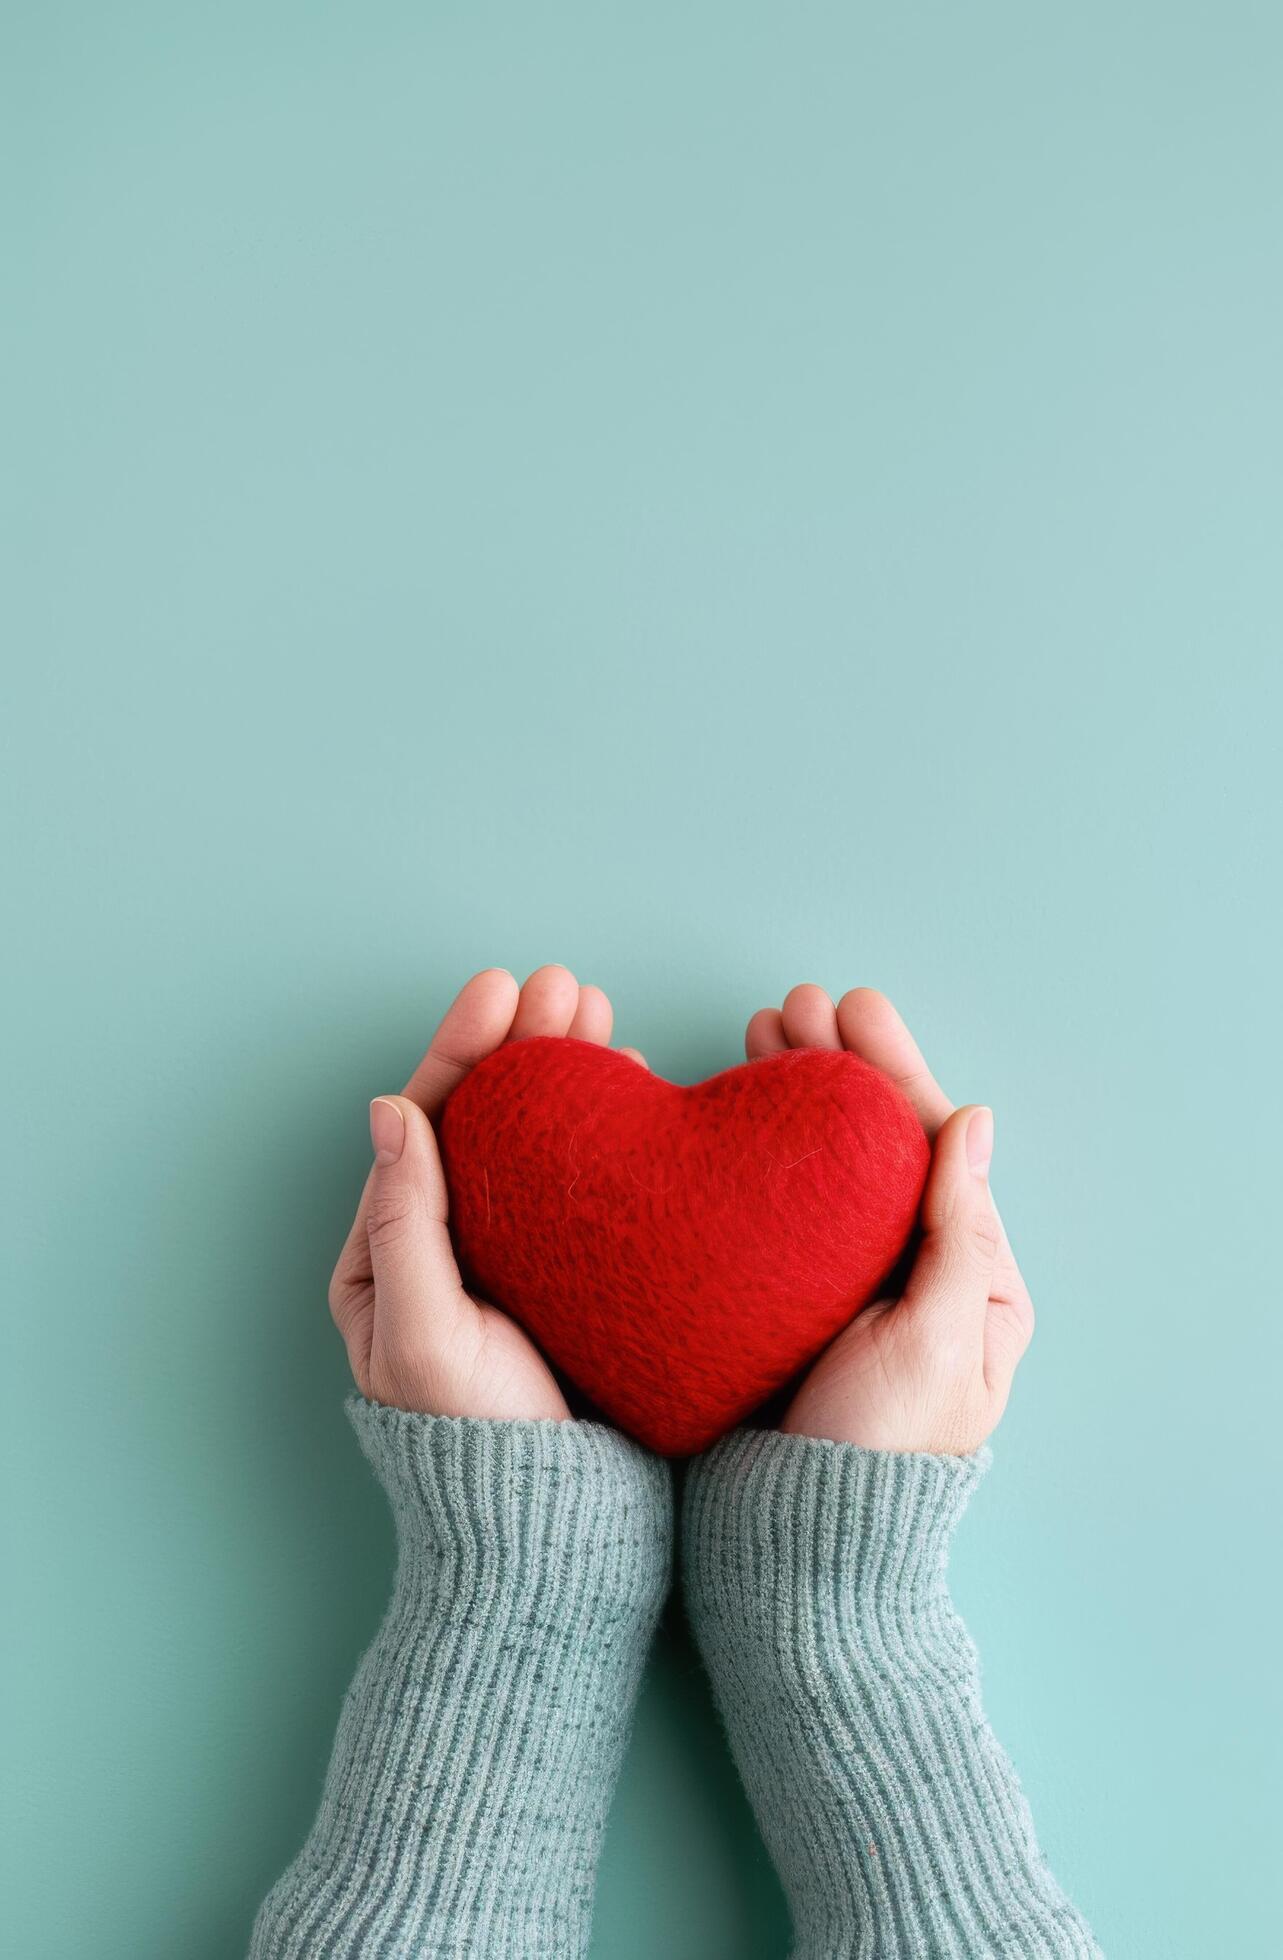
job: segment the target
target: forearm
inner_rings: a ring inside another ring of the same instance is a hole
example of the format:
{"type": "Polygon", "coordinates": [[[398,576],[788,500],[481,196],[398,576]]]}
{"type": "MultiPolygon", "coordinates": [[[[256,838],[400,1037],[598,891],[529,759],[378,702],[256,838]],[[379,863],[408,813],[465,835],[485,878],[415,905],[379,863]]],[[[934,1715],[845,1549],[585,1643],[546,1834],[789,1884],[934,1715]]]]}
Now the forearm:
{"type": "Polygon", "coordinates": [[[575,1956],[587,1947],[596,1860],[648,1642],[667,1588],[672,1504],[666,1467],[609,1429],[588,1422],[493,1422],[418,1416],[356,1400],[349,1406],[363,1446],[388,1492],[398,1527],[398,1570],[392,1602],[347,1694],[317,1821],[302,1851],[265,1900],[254,1929],[251,1960],[427,1955],[575,1956]]]}
{"type": "Polygon", "coordinates": [[[751,1801],[790,1898],[800,1960],[884,1960],[891,1956],[1011,1956],[1011,1960],[1096,1955],[1097,1945],[1045,1865],[1015,1773],[983,1717],[976,1652],[949,1599],[944,1571],[951,1531],[988,1459],[872,1451],[770,1432],[738,1431],[690,1467],[685,1503],[683,1555],[687,1606],[751,1801]]]}

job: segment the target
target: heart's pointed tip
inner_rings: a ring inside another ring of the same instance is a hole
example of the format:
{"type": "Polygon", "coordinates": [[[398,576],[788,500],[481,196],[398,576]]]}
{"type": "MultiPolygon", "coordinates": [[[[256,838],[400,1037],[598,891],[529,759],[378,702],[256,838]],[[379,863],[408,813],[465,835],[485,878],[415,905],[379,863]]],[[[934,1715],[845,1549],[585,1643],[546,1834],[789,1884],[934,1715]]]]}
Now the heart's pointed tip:
{"type": "Polygon", "coordinates": [[[703,1431],[676,1437],[666,1434],[643,1434],[633,1431],[634,1439],[663,1459],[674,1463],[687,1461],[701,1455],[715,1444],[726,1431],[720,1428],[710,1433],[703,1431]]]}
{"type": "Polygon", "coordinates": [[[670,1410],[658,1419],[620,1420],[618,1426],[655,1454],[675,1463],[702,1455],[748,1417],[742,1410],[730,1416],[724,1412],[713,1419],[706,1413],[692,1411],[677,1418],[670,1410]]]}

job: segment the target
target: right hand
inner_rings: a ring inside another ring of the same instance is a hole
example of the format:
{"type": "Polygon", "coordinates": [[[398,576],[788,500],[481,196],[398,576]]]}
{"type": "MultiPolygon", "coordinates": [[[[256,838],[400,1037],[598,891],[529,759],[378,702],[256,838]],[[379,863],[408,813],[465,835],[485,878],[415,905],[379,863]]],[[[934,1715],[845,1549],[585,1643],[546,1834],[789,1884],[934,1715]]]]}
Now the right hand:
{"type": "Polygon", "coordinates": [[[368,1400],[420,1413],[498,1419],[568,1419],[570,1410],[548,1365],[528,1337],[502,1311],[466,1292],[455,1260],[447,1224],[447,1189],[433,1125],[449,1093],[467,1072],[506,1041],[536,1035],[569,1036],[606,1045],[610,1038],[613,1010],[601,989],[580,985],[564,967],[548,966],[535,971],[520,989],[511,974],[496,968],[474,975],[453,1002],[403,1095],[377,1097],[369,1108],[375,1161],[330,1285],[330,1309],[347,1348],[355,1384],[368,1400]]]}

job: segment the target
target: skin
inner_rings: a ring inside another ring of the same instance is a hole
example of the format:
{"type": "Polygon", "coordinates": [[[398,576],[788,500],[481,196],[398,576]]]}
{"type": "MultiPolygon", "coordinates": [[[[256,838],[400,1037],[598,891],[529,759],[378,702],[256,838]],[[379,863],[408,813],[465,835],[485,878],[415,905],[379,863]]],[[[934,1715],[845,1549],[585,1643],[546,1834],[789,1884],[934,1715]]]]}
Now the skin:
{"type": "MultiPolygon", "coordinates": [[[[996,1427],[1033,1328],[1033,1309],[988,1188],[994,1119],[985,1106],[952,1107],[892,1004],[873,989],[854,989],[835,1004],[819,987],[804,985],[750,1019],[745,1039],[749,1060],[789,1047],[847,1048],[892,1076],[911,1100],[933,1145],[921,1215],[922,1239],[902,1295],[868,1306],[818,1358],[796,1391],[780,1425],[785,1431],[880,1449],[965,1454],[977,1449],[996,1427]]],[[[608,1045],[614,1017],[606,995],[559,966],[545,966],[519,986],[511,974],[494,968],[475,975],[456,997],[402,1094],[376,1098],[369,1110],[375,1161],[331,1282],[330,1302],[359,1390],[371,1400],[424,1413],[497,1419],[569,1419],[570,1412],[552,1373],[534,1345],[506,1314],[465,1291],[454,1259],[447,1224],[447,1193],[433,1125],[449,1093],[469,1070],[504,1042],[534,1035],[568,1035],[608,1045]]]]}
{"type": "Polygon", "coordinates": [[[993,1202],[988,1180],[994,1133],[992,1112],[984,1105],[954,1108],[934,1079],[914,1039],[890,1001],[871,988],[849,990],[836,1005],[818,986],[794,987],[780,1009],[761,1010],[749,1021],[745,1049],[750,1060],[787,1047],[845,1048],[881,1069],[905,1091],[932,1142],[932,1158],[920,1216],[922,1237],[903,1294],[866,1307],[819,1357],[801,1384],[780,1425],[786,1431],[882,1449],[969,1455],[990,1436],[1005,1408],[1015,1370],[1033,1334],[1033,1306],[993,1202]]]}

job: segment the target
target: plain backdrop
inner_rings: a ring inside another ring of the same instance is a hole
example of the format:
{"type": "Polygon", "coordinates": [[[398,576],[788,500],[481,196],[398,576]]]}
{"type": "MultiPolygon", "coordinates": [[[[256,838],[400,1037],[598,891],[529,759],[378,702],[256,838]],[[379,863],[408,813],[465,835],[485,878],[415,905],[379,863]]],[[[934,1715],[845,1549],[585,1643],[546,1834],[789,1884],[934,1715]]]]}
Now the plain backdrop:
{"type": "MultiPolygon", "coordinates": [[[[1039,1304],[1039,1331],[953,1561],[954,1590],[983,1653],[988,1709],[1024,1780],[1050,1861],[1113,1955],[1199,1960],[1277,1951],[1277,862],[1283,26],[1269,4],[570,4],[44,4],[2,16],[6,988],[5,1873],[10,1950],[28,1960],[228,1960],[312,1817],[343,1688],[387,1598],[390,1523],[341,1413],[346,1373],[324,1289],[367,1165],[366,1098],[401,1085],[455,987],[478,965],[564,961],[615,997],[619,1034],[679,1080],[735,1062],[747,1016],[800,980],[879,984],[900,1003],[949,1092],[996,1107],[995,1187],[1039,1304]]],[[[783,1960],[788,1924],[677,1621],[650,1670],[601,1868],[596,1960],[783,1960]]]]}

